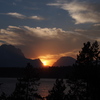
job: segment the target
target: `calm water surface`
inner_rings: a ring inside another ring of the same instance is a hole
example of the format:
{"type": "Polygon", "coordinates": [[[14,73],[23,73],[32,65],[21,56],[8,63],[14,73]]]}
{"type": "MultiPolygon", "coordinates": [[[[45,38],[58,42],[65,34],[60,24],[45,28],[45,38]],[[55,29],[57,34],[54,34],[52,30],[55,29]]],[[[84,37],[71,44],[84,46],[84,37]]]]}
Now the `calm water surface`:
{"type": "MultiPolygon", "coordinates": [[[[0,83],[4,83],[0,86],[0,92],[4,92],[8,95],[9,95],[14,91],[17,80],[16,78],[0,78],[0,83]]],[[[55,81],[55,79],[40,79],[40,84],[38,88],[38,91],[37,92],[43,97],[47,96],[48,95],[48,91],[51,90],[55,81]]]]}

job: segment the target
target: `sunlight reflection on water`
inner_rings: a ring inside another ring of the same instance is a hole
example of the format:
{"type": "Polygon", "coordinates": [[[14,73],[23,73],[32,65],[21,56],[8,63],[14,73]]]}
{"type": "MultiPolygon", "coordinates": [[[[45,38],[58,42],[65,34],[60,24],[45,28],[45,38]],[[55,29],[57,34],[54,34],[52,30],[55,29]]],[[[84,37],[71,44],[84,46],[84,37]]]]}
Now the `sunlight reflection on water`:
{"type": "Polygon", "coordinates": [[[41,83],[39,87],[38,92],[42,97],[46,97],[48,95],[48,91],[51,90],[55,81],[55,79],[41,79],[40,81],[41,83]]]}
{"type": "MultiPolygon", "coordinates": [[[[14,91],[17,80],[16,78],[0,78],[0,83],[4,83],[0,86],[0,93],[3,92],[4,92],[8,95],[9,95],[14,91]]],[[[40,85],[39,85],[37,93],[38,93],[43,97],[47,96],[48,95],[48,91],[51,90],[55,81],[55,79],[40,79],[40,85]]]]}

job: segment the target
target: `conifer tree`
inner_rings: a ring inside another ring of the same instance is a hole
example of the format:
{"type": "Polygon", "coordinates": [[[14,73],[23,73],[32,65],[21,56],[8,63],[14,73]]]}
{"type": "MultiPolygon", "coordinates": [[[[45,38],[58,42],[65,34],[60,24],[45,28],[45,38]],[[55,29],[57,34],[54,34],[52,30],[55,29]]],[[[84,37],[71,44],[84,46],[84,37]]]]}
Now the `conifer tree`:
{"type": "Polygon", "coordinates": [[[79,54],[77,56],[77,60],[75,65],[74,66],[75,70],[74,77],[73,77],[66,82],[68,83],[70,87],[69,94],[71,94],[70,97],[70,100],[72,100],[71,97],[75,96],[74,97],[74,99],[73,100],[98,100],[100,99],[99,94],[100,96],[99,92],[100,88],[100,83],[99,79],[100,81],[99,73],[100,67],[99,69],[100,63],[100,55],[99,46],[97,41],[95,41],[92,45],[90,42],[84,43],[84,45],[81,51],[79,51],[79,54]],[[81,99],[78,98],[82,97],[81,98],[81,99]],[[77,91],[76,93],[74,92],[77,91]]]}
{"type": "Polygon", "coordinates": [[[85,64],[90,65],[88,64],[94,65],[92,64],[97,65],[98,65],[98,61],[100,60],[100,55],[99,46],[97,41],[95,41],[92,45],[90,42],[84,43],[84,46],[80,52],[79,50],[79,55],[77,55],[77,63],[78,65],[82,64],[87,65],[85,64]]]}
{"type": "Polygon", "coordinates": [[[63,80],[64,79],[56,79],[56,81],[51,91],[49,91],[49,95],[47,96],[47,100],[64,100],[65,98],[65,93],[64,92],[66,88],[64,83],[63,80]]]}
{"type": "Polygon", "coordinates": [[[13,93],[14,94],[10,94],[12,95],[8,97],[8,100],[33,100],[35,92],[36,90],[37,92],[37,86],[39,85],[38,80],[39,82],[39,77],[38,76],[35,72],[34,69],[30,63],[28,63],[25,69],[24,76],[21,78],[16,79],[18,80],[18,84],[17,82],[15,90],[13,93]]]}

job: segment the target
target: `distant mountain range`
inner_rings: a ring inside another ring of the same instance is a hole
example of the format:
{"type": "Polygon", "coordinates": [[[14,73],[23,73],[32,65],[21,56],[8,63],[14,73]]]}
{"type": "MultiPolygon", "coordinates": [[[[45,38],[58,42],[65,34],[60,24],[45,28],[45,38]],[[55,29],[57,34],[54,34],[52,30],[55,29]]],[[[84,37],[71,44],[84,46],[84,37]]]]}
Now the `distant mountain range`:
{"type": "Polygon", "coordinates": [[[34,66],[32,67],[43,67],[43,63],[39,60],[41,59],[30,60],[32,59],[27,59],[24,55],[20,49],[13,47],[15,46],[9,45],[4,44],[0,46],[0,67],[24,67],[28,64],[26,63],[32,63],[30,64],[34,66]]]}
{"type": "Polygon", "coordinates": [[[75,62],[76,60],[74,58],[70,57],[62,57],[56,61],[53,65],[54,66],[72,66],[75,62]]]}
{"type": "MultiPolygon", "coordinates": [[[[34,59],[34,60],[26,58],[20,49],[15,47],[11,45],[8,45],[4,44],[0,46],[0,67],[23,67],[27,66],[27,63],[29,63],[34,67],[43,67],[43,63],[39,60],[41,59],[34,59]]],[[[56,61],[53,65],[54,66],[72,66],[75,62],[76,60],[74,58],[70,57],[62,57],[56,61]]]]}

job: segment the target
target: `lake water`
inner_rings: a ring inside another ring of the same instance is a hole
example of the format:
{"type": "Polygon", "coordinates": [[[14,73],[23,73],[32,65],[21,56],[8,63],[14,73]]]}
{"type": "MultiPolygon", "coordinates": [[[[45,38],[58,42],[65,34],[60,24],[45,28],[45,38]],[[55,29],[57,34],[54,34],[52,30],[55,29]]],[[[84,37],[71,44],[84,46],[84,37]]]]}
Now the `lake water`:
{"type": "MultiPolygon", "coordinates": [[[[4,92],[8,95],[9,95],[14,91],[16,82],[17,82],[17,79],[15,78],[0,78],[0,83],[4,83],[0,86],[0,92],[4,92]]],[[[54,82],[55,84],[55,79],[40,79],[40,85],[39,85],[37,93],[38,93],[43,97],[44,97],[48,95],[48,91],[52,89],[54,82]]]]}

